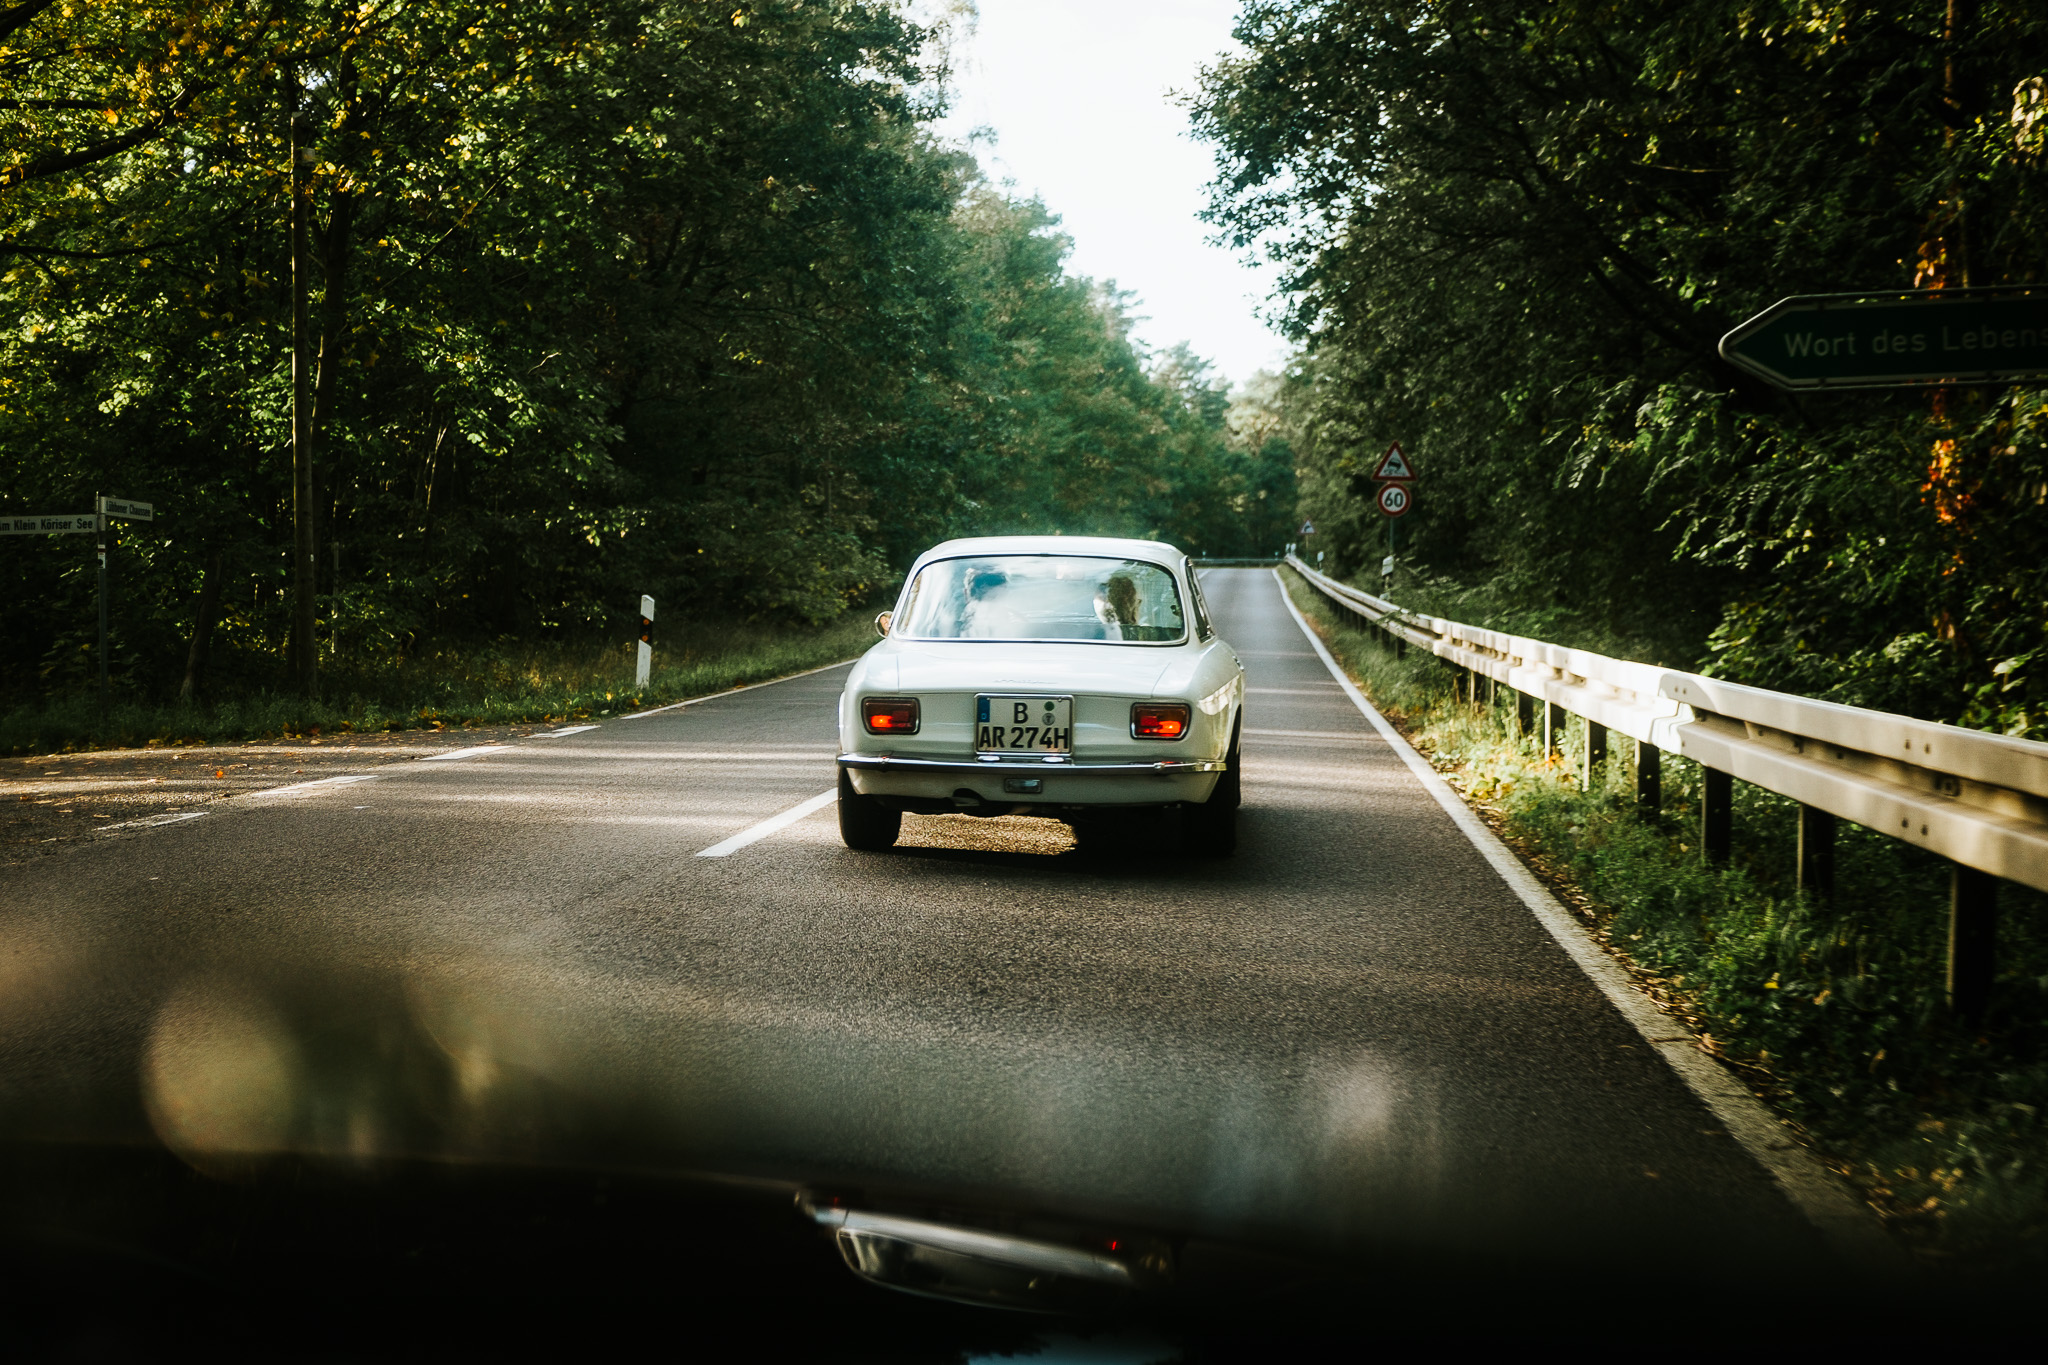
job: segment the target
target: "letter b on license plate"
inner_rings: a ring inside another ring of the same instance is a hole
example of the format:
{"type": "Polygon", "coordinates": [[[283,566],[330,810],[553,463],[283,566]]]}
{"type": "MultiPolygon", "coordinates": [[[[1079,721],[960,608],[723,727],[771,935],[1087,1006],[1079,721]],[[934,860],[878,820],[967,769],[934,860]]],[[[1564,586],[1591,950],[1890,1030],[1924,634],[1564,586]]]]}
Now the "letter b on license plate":
{"type": "Polygon", "coordinates": [[[1065,696],[1023,695],[982,695],[977,697],[976,751],[981,754],[1066,754],[1071,752],[1073,698],[1065,696]]]}

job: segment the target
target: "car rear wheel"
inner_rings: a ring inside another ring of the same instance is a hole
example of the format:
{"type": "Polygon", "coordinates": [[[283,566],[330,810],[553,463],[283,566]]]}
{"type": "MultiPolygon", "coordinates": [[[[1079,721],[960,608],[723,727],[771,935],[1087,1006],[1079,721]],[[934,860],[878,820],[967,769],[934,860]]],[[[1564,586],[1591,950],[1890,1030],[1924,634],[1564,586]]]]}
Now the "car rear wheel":
{"type": "Polygon", "coordinates": [[[863,851],[883,851],[893,846],[900,832],[902,812],[860,794],[855,790],[845,769],[841,768],[838,775],[837,811],[842,839],[848,848],[863,851]]]}
{"type": "Polygon", "coordinates": [[[1182,836],[1184,853],[1193,857],[1225,857],[1235,852],[1238,808],[1241,804],[1240,747],[1241,719],[1226,759],[1226,769],[1212,790],[1209,800],[1199,805],[1184,806],[1182,810],[1182,836]]]}

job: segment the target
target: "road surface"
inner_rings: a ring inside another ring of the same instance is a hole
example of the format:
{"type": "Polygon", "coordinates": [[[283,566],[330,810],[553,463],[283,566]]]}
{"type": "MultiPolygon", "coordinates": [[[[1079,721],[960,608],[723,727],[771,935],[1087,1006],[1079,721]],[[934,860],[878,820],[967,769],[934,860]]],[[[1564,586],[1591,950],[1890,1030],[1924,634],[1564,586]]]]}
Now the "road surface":
{"type": "Polygon", "coordinates": [[[1540,925],[1316,658],[1267,570],[1213,570],[1207,596],[1248,671],[1241,841],[1235,858],[1196,865],[1149,856],[1085,861],[1053,822],[910,817],[895,852],[859,855],[840,845],[830,804],[759,831],[832,788],[838,668],[572,733],[235,799],[192,819],[119,831],[0,873],[0,1092],[9,1132],[157,1134],[202,1168],[243,1150],[631,1161],[833,1182],[974,1191],[1039,1207],[1392,1256],[1497,1257],[1533,1264],[1817,1266],[1827,1258],[1820,1236],[1540,925]]]}

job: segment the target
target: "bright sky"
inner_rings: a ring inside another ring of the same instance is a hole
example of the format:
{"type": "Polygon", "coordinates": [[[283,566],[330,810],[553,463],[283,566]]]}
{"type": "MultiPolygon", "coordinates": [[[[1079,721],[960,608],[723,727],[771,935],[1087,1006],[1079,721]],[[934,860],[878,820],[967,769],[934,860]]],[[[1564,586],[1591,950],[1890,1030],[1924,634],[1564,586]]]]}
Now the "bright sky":
{"type": "Polygon", "coordinates": [[[1190,137],[1188,118],[1172,94],[1193,91],[1200,67],[1228,48],[1238,0],[978,0],[979,21],[972,39],[956,47],[954,103],[939,132],[959,140],[983,125],[995,131],[995,142],[973,148],[984,169],[996,182],[1013,181],[1015,194],[1040,196],[1076,244],[1067,268],[1137,293],[1138,340],[1157,351],[1184,340],[1234,383],[1283,364],[1287,346],[1255,315],[1270,289],[1271,268],[1246,266],[1231,249],[1206,244],[1211,229],[1196,218],[1214,168],[1210,148],[1190,137]]]}

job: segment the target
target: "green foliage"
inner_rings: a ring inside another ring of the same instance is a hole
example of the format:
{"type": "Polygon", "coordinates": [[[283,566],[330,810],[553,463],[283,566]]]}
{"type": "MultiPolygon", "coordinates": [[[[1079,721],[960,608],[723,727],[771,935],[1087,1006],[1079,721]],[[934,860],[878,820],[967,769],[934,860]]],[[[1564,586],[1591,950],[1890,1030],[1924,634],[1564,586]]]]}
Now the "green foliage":
{"type": "Polygon", "coordinates": [[[102,714],[89,692],[0,711],[0,752],[16,754],[232,741],[270,737],[579,720],[623,714],[844,661],[857,655],[875,640],[871,619],[862,611],[815,627],[728,621],[677,622],[663,627],[664,644],[656,649],[647,687],[635,686],[636,657],[632,645],[535,644],[504,640],[438,649],[380,667],[344,666],[331,672],[323,698],[315,701],[256,688],[207,703],[159,704],[125,699],[102,714]]]}
{"type": "Polygon", "coordinates": [[[1289,591],[1354,677],[1464,795],[1500,814],[1510,837],[1588,896],[1598,930],[1635,965],[1640,980],[1691,1020],[1710,1045],[1809,1129],[1918,1247],[1940,1255],[2002,1259],[2043,1256],[2048,1218],[2048,1082],[2048,899],[2018,887],[2002,887],[1999,982],[1984,1025],[1969,1028],[1950,1017],[1943,1001],[1947,876],[1942,860],[1874,832],[1844,825],[1838,834],[1835,907],[1802,898],[1792,884],[1797,822],[1794,802],[1736,783],[1731,866],[1713,869],[1699,857],[1699,767],[1669,754],[1662,758],[1663,813],[1651,821],[1636,814],[1627,740],[1614,744],[1590,789],[1581,789],[1584,729],[1573,724],[1557,757],[1542,756],[1538,736],[1518,734],[1512,706],[1474,708],[1459,701],[1440,662],[1415,652],[1402,661],[1289,572],[1289,591]]]}
{"type": "Polygon", "coordinates": [[[2035,655],[2048,619],[2048,409],[2038,388],[1784,396],[1721,362],[1716,339],[1743,318],[1790,293],[2039,282],[2048,266],[2040,55],[2048,46],[2048,16],[2035,4],[1662,0],[1621,8],[1577,0],[1424,0],[1372,7],[1343,0],[1247,0],[1236,31],[1245,51],[1208,71],[1195,122],[1219,149],[1211,218],[1241,244],[1267,248],[1286,269],[1287,319],[1311,348],[1297,402],[1305,511],[1336,566],[1355,571],[1383,552],[1366,472],[1390,439],[1400,439],[1421,469],[1417,510],[1402,521],[1403,549],[1436,572],[1492,581],[1515,610],[1565,606],[1611,634],[1658,638],[1666,658],[1760,684],[2023,734],[2048,736],[2048,680],[2035,655]]]}
{"type": "MultiPolygon", "coordinates": [[[[947,535],[1005,530],[1144,533],[1222,554],[1274,540],[1263,506],[1288,501],[1289,453],[1234,438],[1221,385],[1185,351],[1150,358],[1131,343],[1125,297],[1065,273],[1068,244],[1042,205],[1011,201],[923,128],[943,106],[942,45],[889,0],[561,3],[363,5],[357,0],[172,6],[19,6],[0,20],[0,373],[0,512],[84,511],[95,491],[155,502],[160,521],[122,527],[113,557],[116,686],[143,703],[177,694],[194,634],[211,639],[194,657],[218,695],[278,687],[291,616],[293,343],[292,146],[296,135],[309,213],[304,405],[314,468],[319,648],[337,687],[345,674],[505,635],[566,640],[622,635],[642,591],[691,614],[819,623],[890,590],[911,555],[947,535]]],[[[0,626],[10,642],[0,699],[64,696],[92,678],[92,581],[82,541],[8,541],[0,626]]]]}

